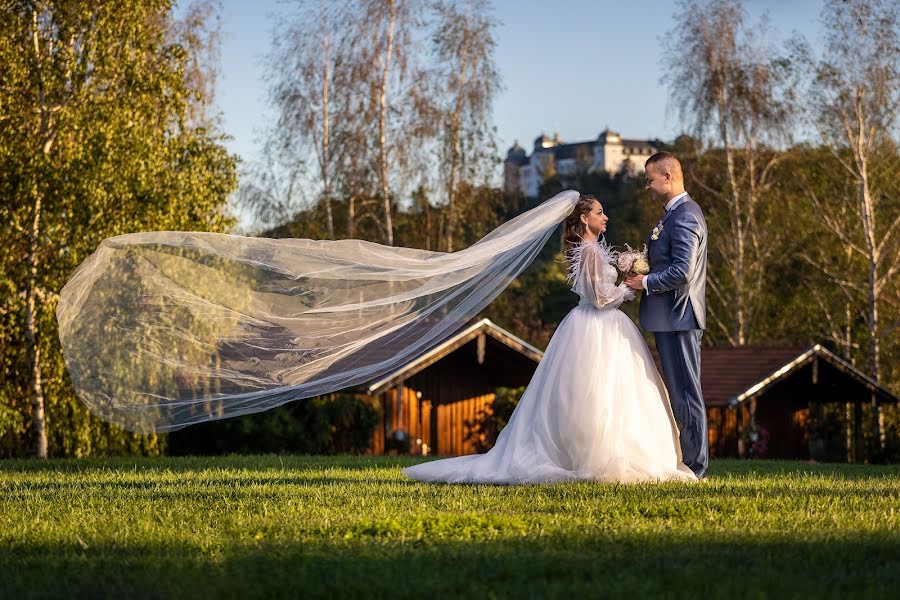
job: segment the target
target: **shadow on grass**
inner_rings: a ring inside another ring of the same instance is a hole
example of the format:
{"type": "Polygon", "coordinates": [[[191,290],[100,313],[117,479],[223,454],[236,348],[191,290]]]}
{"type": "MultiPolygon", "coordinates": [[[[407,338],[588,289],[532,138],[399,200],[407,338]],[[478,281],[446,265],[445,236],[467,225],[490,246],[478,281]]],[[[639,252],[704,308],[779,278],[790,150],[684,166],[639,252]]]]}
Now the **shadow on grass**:
{"type": "Polygon", "coordinates": [[[772,460],[726,459],[711,461],[709,472],[712,481],[724,476],[735,476],[739,477],[750,476],[789,475],[799,476],[808,475],[823,476],[846,480],[855,480],[877,478],[900,478],[900,465],[864,465],[840,463],[820,463],[772,460]]]}
{"type": "Polygon", "coordinates": [[[197,471],[231,469],[259,469],[282,470],[327,469],[363,470],[374,469],[396,469],[412,465],[420,461],[413,457],[340,455],[336,456],[314,455],[273,455],[188,456],[184,457],[113,457],[78,459],[53,459],[44,461],[24,459],[0,460],[0,472],[62,472],[67,473],[100,470],[134,470],[142,472],[171,471],[197,471]]]}
{"type": "Polygon", "coordinates": [[[97,493],[112,492],[146,492],[146,495],[161,499],[169,497],[189,500],[196,499],[198,487],[208,488],[208,494],[215,496],[233,495],[244,489],[249,497],[259,498],[267,496],[283,498],[290,495],[291,491],[285,492],[284,486],[310,488],[339,488],[343,490],[350,486],[379,486],[378,493],[383,497],[389,493],[383,487],[388,486],[405,487],[419,485],[415,482],[407,479],[394,480],[346,478],[322,476],[304,476],[244,477],[231,475],[219,477],[205,475],[197,478],[186,478],[175,481],[143,480],[125,481],[117,479],[92,479],[83,483],[73,482],[53,482],[39,481],[16,484],[16,490],[65,495],[70,494],[75,487],[97,493]]]}
{"type": "Polygon", "coordinates": [[[8,544],[0,549],[0,594],[4,597],[266,597],[270,596],[423,598],[451,596],[551,597],[624,596],[716,597],[781,596],[803,597],[890,596],[900,585],[900,547],[897,537],[852,537],[832,542],[805,542],[792,538],[759,540],[734,534],[728,539],[675,538],[670,533],[621,537],[585,534],[564,536],[545,536],[499,541],[445,541],[430,539],[404,542],[369,539],[329,542],[271,542],[215,549],[163,542],[156,545],[62,545],[8,544]]]}

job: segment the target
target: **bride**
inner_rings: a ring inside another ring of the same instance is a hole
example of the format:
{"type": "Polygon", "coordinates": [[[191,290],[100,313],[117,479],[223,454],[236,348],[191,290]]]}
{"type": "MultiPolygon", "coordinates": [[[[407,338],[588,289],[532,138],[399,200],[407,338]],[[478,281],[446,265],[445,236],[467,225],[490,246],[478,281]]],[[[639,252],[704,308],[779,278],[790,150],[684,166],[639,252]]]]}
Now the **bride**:
{"type": "Polygon", "coordinates": [[[561,321],[530,383],[493,448],[485,454],[457,457],[423,463],[403,470],[408,477],[425,482],[518,484],[592,480],[629,483],[669,480],[696,481],[696,475],[682,463],[677,429],[664,384],[641,334],[630,318],[618,309],[622,302],[634,299],[634,292],[623,284],[617,286],[612,251],[600,237],[605,232],[608,218],[595,196],[580,195],[573,212],[564,220],[563,245],[570,262],[570,281],[581,302],[561,321]]]}

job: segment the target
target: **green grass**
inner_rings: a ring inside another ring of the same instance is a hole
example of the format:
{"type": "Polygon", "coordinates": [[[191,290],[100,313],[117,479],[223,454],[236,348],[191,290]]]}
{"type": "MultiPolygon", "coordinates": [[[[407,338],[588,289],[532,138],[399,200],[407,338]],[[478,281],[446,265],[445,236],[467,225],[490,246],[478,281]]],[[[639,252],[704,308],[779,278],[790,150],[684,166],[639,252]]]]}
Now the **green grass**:
{"type": "Polygon", "coordinates": [[[900,588],[900,468],[770,462],[714,461],[707,483],[622,486],[584,483],[547,486],[456,486],[419,484],[403,479],[398,467],[416,461],[396,458],[255,456],[243,457],[25,461],[0,461],[0,597],[46,596],[237,597],[526,597],[730,597],[896,597],[900,588]]]}

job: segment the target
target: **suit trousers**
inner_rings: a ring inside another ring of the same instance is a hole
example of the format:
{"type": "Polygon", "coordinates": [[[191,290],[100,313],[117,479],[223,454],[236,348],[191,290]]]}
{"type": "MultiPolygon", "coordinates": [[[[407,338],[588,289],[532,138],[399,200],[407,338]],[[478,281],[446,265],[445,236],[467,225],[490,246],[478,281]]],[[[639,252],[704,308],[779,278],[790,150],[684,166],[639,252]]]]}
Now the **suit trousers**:
{"type": "Polygon", "coordinates": [[[704,330],[697,329],[681,331],[654,332],[656,345],[660,358],[673,412],[680,431],[680,439],[683,462],[699,477],[703,477],[707,471],[709,454],[706,411],[701,389],[700,372],[701,365],[700,340],[704,330]]]}

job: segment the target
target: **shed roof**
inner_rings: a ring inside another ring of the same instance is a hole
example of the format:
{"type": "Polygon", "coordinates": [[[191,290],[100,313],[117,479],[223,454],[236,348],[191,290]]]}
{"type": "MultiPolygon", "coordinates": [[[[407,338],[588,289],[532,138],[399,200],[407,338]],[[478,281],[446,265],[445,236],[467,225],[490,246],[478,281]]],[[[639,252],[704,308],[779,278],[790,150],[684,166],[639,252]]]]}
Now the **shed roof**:
{"type": "Polygon", "coordinates": [[[466,327],[440,344],[394,371],[377,380],[370,383],[367,387],[368,394],[376,394],[389,388],[401,381],[411,377],[482,334],[487,335],[538,364],[543,354],[541,351],[509,332],[495,324],[488,319],[484,318],[466,327]]]}
{"type": "MultiPolygon", "coordinates": [[[[730,347],[721,346],[705,347],[701,348],[701,383],[705,404],[709,406],[732,406],[759,396],[776,383],[788,377],[799,369],[816,360],[824,361],[877,395],[882,402],[893,403],[900,402],[899,398],[849,363],[820,344],[816,344],[810,348],[783,346],[752,346],[730,347]]],[[[655,347],[652,352],[659,368],[660,364],[655,347]]]]}

